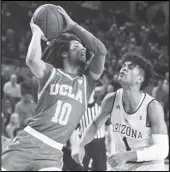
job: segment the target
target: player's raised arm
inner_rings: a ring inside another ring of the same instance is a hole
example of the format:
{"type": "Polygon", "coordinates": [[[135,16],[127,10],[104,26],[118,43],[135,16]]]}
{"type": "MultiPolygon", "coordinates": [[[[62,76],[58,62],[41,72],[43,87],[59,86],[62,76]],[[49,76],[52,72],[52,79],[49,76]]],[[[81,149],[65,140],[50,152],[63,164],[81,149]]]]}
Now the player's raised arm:
{"type": "Polygon", "coordinates": [[[84,133],[79,143],[79,148],[77,152],[77,155],[74,155],[74,159],[77,163],[82,164],[82,162],[84,155],[81,154],[85,152],[83,150],[85,145],[91,142],[96,134],[97,130],[102,126],[104,125],[108,118],[111,112],[113,105],[114,101],[115,93],[111,93],[111,94],[106,95],[101,105],[101,109],[100,113],[97,117],[91,124],[88,128],[84,133]]]}
{"type": "Polygon", "coordinates": [[[41,43],[41,39],[42,39],[46,40],[43,33],[39,27],[40,26],[35,25],[32,20],[31,20],[30,24],[32,32],[32,37],[28,50],[26,60],[26,65],[30,68],[32,72],[37,78],[41,78],[43,75],[46,68],[45,62],[41,60],[42,54],[41,43]]]}
{"type": "Polygon", "coordinates": [[[58,7],[59,11],[64,17],[66,21],[67,25],[66,30],[70,30],[72,31],[81,39],[85,46],[87,48],[94,53],[94,55],[92,59],[89,67],[90,71],[91,74],[94,80],[98,80],[103,72],[104,68],[105,59],[107,52],[105,45],[97,38],[85,29],[78,24],[73,21],[68,15],[65,11],[64,9],[59,6],[58,7]]]}

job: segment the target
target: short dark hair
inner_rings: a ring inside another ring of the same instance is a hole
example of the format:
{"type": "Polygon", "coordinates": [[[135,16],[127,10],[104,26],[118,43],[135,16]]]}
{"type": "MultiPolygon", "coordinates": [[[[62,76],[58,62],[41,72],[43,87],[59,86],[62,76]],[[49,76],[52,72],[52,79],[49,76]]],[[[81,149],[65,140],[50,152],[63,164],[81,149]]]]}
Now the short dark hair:
{"type": "Polygon", "coordinates": [[[148,86],[151,79],[153,75],[153,68],[151,64],[150,65],[150,61],[137,52],[130,52],[126,53],[123,57],[123,59],[122,63],[124,63],[128,61],[132,62],[134,65],[138,65],[140,68],[144,70],[144,80],[142,84],[141,83],[141,88],[139,89],[143,90],[148,86]]]}
{"type": "Polygon", "coordinates": [[[48,63],[52,64],[55,68],[63,68],[63,62],[62,53],[66,51],[67,53],[69,49],[70,41],[71,41],[75,40],[81,43],[81,40],[75,35],[71,33],[65,33],[61,34],[58,38],[52,40],[48,46],[47,46],[42,55],[42,60],[43,60],[48,63]]]}

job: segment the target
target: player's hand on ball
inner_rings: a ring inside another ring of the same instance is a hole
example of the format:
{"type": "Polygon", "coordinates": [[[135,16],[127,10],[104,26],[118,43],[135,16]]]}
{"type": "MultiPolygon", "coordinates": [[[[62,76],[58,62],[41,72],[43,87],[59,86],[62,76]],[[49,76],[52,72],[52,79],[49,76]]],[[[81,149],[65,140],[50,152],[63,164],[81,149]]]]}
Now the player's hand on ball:
{"type": "Polygon", "coordinates": [[[47,41],[47,39],[44,35],[44,34],[38,25],[34,24],[33,19],[32,17],[30,24],[31,30],[32,30],[32,34],[38,34],[42,40],[47,41]]]}
{"type": "Polygon", "coordinates": [[[118,153],[114,154],[108,157],[108,162],[113,169],[116,165],[117,166],[125,164],[128,160],[127,154],[123,153],[118,153]]]}
{"type": "Polygon", "coordinates": [[[75,22],[74,22],[66,12],[61,6],[57,6],[58,10],[60,13],[64,18],[66,23],[66,28],[65,26],[64,32],[68,30],[72,30],[70,29],[77,23],[75,22]]]}
{"type": "Polygon", "coordinates": [[[83,166],[83,159],[85,155],[85,151],[84,147],[77,146],[73,148],[72,147],[71,155],[74,160],[79,164],[82,166],[83,166]]]}

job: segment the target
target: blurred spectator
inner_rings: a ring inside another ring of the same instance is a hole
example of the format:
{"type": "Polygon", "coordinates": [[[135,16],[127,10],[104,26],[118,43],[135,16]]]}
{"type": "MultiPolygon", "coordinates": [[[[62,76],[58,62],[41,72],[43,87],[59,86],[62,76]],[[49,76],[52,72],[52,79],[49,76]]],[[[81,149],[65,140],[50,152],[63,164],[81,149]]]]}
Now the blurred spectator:
{"type": "Polygon", "coordinates": [[[153,16],[153,20],[154,24],[159,25],[163,25],[165,22],[166,17],[165,16],[165,12],[163,11],[163,7],[161,6],[160,5],[156,12],[154,18],[153,16]]]}
{"type": "Polygon", "coordinates": [[[12,104],[10,100],[7,96],[3,96],[5,97],[3,98],[1,103],[2,107],[2,108],[3,118],[4,116],[6,123],[5,121],[5,125],[7,125],[10,119],[10,115],[12,114],[13,110],[12,104]]]}
{"type": "MultiPolygon", "coordinates": [[[[155,99],[161,103],[164,108],[164,102],[168,95],[167,92],[168,94],[167,89],[167,81],[165,81],[161,79],[158,81],[158,82],[157,86],[153,88],[152,95],[154,98],[155,96],[155,99]]],[[[169,89],[169,86],[168,87],[169,89]]]]}
{"type": "Polygon", "coordinates": [[[2,98],[4,94],[3,90],[5,82],[6,84],[9,80],[9,69],[10,71],[9,67],[4,67],[6,68],[2,69],[1,83],[1,96],[2,98]]]}
{"type": "Polygon", "coordinates": [[[166,72],[165,75],[165,79],[168,80],[169,83],[169,72],[166,72]]]}
{"type": "Polygon", "coordinates": [[[14,132],[18,127],[19,129],[19,123],[20,125],[19,120],[19,115],[16,113],[12,113],[14,114],[11,114],[10,120],[8,125],[6,126],[6,130],[7,136],[8,138],[12,139],[16,136],[14,136],[14,132]]]}
{"type": "Polygon", "coordinates": [[[20,128],[24,128],[27,124],[28,120],[32,117],[34,112],[36,108],[36,105],[34,101],[33,100],[32,95],[26,92],[23,92],[22,95],[22,97],[20,101],[16,104],[15,109],[15,114],[16,112],[19,116],[20,122],[20,128]]]}
{"type": "Polygon", "coordinates": [[[6,131],[5,128],[6,130],[7,119],[3,113],[1,113],[1,135],[5,137],[7,137],[6,131]]]}
{"type": "Polygon", "coordinates": [[[17,76],[14,74],[12,74],[10,78],[10,81],[9,81],[5,83],[3,88],[4,92],[4,94],[8,96],[9,97],[16,98],[20,98],[21,96],[21,89],[19,84],[17,84],[17,76]]]}
{"type": "Polygon", "coordinates": [[[9,99],[11,101],[13,110],[14,110],[15,104],[20,100],[21,94],[21,89],[19,84],[17,84],[17,76],[14,74],[12,74],[10,78],[10,81],[6,82],[4,85],[3,89],[5,96],[7,96],[9,99]]]}

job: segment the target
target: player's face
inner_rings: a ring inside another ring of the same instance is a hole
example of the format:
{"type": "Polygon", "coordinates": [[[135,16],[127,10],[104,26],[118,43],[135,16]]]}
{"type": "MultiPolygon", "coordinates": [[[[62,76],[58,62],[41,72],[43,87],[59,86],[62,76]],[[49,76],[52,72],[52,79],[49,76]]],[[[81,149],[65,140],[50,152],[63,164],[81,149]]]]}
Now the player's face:
{"type": "Polygon", "coordinates": [[[139,83],[143,82],[143,73],[141,68],[137,65],[136,65],[129,61],[128,61],[124,63],[121,68],[118,78],[118,80],[121,85],[130,85],[141,84],[139,83]]]}
{"type": "Polygon", "coordinates": [[[86,50],[85,46],[84,48],[82,44],[75,40],[74,40],[70,42],[69,57],[71,61],[77,63],[75,64],[79,64],[79,62],[84,62],[85,64],[86,60],[86,50]]]}

